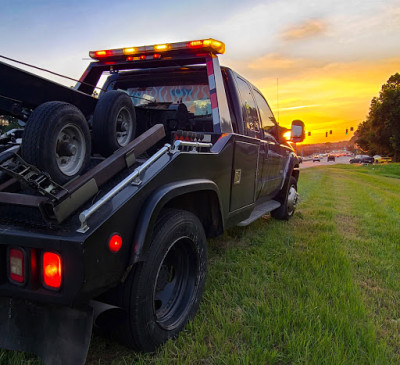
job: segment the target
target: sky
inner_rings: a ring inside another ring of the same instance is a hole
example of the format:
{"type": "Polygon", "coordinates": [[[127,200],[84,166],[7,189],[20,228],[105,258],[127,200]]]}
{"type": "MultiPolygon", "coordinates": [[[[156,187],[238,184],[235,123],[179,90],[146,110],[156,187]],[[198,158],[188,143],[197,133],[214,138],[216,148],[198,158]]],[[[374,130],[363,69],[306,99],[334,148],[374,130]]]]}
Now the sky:
{"type": "MultiPolygon", "coordinates": [[[[233,69],[246,78],[262,91],[280,124],[288,128],[293,119],[301,119],[310,133],[304,143],[332,142],[349,139],[357,127],[367,116],[371,99],[379,94],[380,88],[393,73],[400,72],[400,0],[306,0],[252,0],[154,1],[120,0],[115,1],[93,0],[0,0],[0,55],[16,59],[78,79],[89,63],[88,51],[208,38],[218,39],[226,44],[225,54],[220,56],[220,63],[233,69]]],[[[72,82],[45,75],[44,76],[70,86],[72,82]]]]}

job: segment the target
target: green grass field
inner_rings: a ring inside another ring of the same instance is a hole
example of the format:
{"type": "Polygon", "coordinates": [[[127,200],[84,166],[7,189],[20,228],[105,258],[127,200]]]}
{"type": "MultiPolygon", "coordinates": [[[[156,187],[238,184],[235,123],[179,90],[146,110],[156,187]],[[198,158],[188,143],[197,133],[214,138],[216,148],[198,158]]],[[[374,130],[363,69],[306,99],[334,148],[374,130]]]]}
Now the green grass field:
{"type": "MultiPolygon", "coordinates": [[[[156,353],[149,355],[138,354],[106,339],[94,335],[88,357],[88,364],[176,364],[400,364],[400,163],[376,166],[333,165],[302,170],[299,183],[300,203],[294,218],[287,223],[266,217],[245,228],[234,228],[221,237],[209,243],[209,274],[203,299],[198,315],[177,340],[169,342],[156,353]]],[[[5,351],[0,353],[0,364],[37,364],[36,357],[5,351]]]]}

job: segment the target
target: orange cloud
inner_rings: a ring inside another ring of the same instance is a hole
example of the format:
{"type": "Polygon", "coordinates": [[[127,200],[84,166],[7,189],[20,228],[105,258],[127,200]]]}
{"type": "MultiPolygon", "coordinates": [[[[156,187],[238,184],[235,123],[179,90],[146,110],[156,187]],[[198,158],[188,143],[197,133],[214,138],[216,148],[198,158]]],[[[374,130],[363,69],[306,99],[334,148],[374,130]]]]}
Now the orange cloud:
{"type": "Polygon", "coordinates": [[[285,69],[292,69],[296,65],[297,61],[296,59],[285,57],[277,53],[273,53],[257,59],[251,62],[248,67],[253,70],[262,70],[266,68],[270,70],[285,69]]]}
{"type": "Polygon", "coordinates": [[[323,34],[326,30],[327,26],[323,21],[319,20],[309,20],[304,23],[299,25],[296,25],[286,30],[282,35],[283,39],[289,41],[301,39],[308,38],[323,34]]]}
{"type": "Polygon", "coordinates": [[[299,109],[309,108],[313,108],[321,106],[321,104],[316,104],[312,105],[304,105],[291,107],[281,108],[280,107],[280,111],[294,110],[299,109]]]}

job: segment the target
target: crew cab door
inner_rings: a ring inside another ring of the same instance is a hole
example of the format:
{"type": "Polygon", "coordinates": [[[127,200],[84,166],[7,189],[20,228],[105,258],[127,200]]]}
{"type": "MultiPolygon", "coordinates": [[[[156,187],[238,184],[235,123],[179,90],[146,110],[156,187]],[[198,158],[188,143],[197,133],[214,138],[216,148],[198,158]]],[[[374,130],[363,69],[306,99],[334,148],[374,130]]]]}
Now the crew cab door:
{"type": "Polygon", "coordinates": [[[253,87],[252,90],[254,97],[258,107],[262,130],[262,145],[265,150],[265,156],[261,176],[262,174],[262,185],[260,195],[263,196],[273,196],[280,190],[284,177],[285,165],[289,151],[279,143],[278,126],[271,110],[268,104],[260,92],[253,87]]]}
{"type": "Polygon", "coordinates": [[[250,87],[246,80],[242,79],[239,75],[235,74],[235,85],[238,92],[238,103],[240,107],[238,114],[240,126],[239,130],[243,131],[244,136],[239,135],[235,137],[232,176],[232,184],[230,206],[230,211],[234,211],[241,208],[254,203],[262,187],[261,174],[262,168],[262,164],[266,154],[265,149],[261,147],[261,142],[262,132],[257,110],[257,106],[251,93],[250,87]]]}

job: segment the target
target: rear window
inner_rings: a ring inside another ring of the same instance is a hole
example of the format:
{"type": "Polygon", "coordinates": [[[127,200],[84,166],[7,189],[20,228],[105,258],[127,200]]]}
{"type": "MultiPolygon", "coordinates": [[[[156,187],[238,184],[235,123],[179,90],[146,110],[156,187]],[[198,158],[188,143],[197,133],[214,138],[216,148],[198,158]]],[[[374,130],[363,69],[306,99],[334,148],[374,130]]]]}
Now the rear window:
{"type": "Polygon", "coordinates": [[[126,90],[131,97],[135,106],[143,106],[150,103],[181,103],[185,104],[189,112],[194,114],[194,116],[211,116],[211,105],[209,87],[205,84],[193,84],[191,85],[170,85],[148,86],[140,86],[130,87],[126,90]]]}

